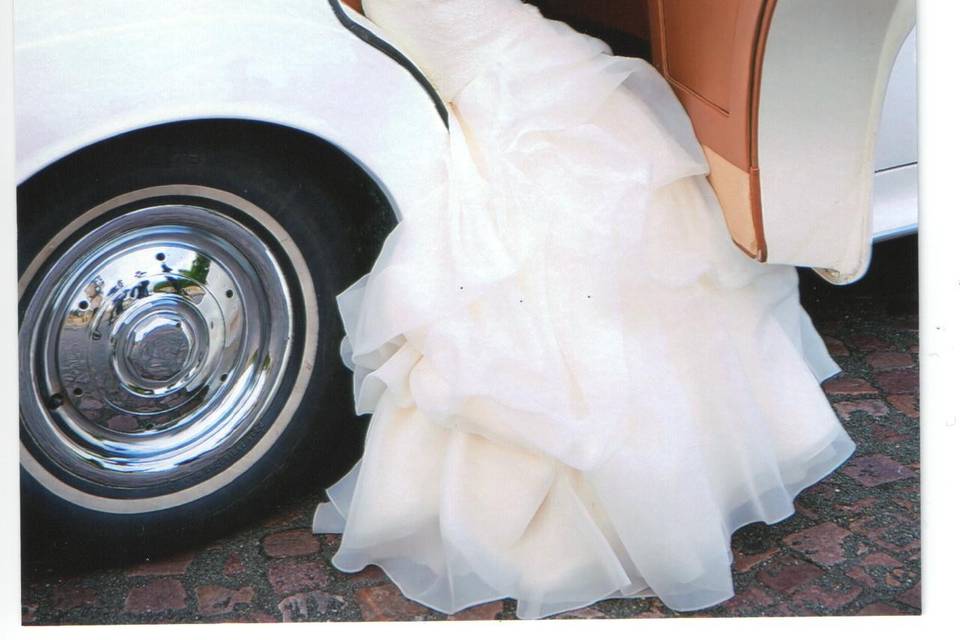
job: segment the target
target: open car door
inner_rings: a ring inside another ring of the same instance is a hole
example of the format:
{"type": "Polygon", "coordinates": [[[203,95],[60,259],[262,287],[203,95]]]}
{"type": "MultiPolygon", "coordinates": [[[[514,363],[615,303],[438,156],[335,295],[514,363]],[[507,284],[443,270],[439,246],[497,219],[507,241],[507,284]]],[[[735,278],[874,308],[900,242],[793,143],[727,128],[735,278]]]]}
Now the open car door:
{"type": "MultiPolygon", "coordinates": [[[[883,161],[898,158],[895,163],[874,167],[877,134],[892,68],[904,41],[915,23],[915,0],[525,0],[539,7],[545,16],[560,19],[611,44],[615,53],[649,58],[673,88],[690,117],[710,166],[710,181],[718,197],[733,242],[757,261],[812,267],[826,279],[837,284],[853,282],[867,270],[874,236],[874,168],[885,169],[880,189],[885,220],[880,226],[884,237],[891,237],[890,221],[906,229],[905,218],[915,217],[916,187],[915,122],[902,124],[902,129],[912,131],[914,150],[885,151],[883,161]]],[[[915,76],[903,72],[897,83],[900,89],[915,76]]],[[[913,117],[901,104],[890,115],[913,117]]],[[[904,133],[886,131],[888,138],[910,138],[904,133]]],[[[911,99],[898,101],[915,107],[915,91],[911,99]]],[[[342,0],[357,8],[360,0],[342,0]]]]}
{"type": "Polygon", "coordinates": [[[711,168],[710,180],[722,207],[731,238],[745,253],[760,261],[812,267],[835,284],[855,281],[869,264],[872,235],[872,203],[875,139],[890,73],[903,41],[915,23],[915,0],[648,0],[652,62],[673,87],[691,119],[711,168]]]}

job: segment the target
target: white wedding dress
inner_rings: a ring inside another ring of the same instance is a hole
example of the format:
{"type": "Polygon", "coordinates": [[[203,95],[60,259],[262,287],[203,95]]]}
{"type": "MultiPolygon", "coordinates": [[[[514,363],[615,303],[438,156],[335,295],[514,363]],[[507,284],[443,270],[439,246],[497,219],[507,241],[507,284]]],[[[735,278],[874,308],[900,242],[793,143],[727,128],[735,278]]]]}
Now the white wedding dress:
{"type": "Polygon", "coordinates": [[[372,414],[362,460],[331,489],[315,515],[314,531],[344,533],[333,564],[345,572],[379,564],[408,598],[447,613],[486,601],[515,597],[518,617],[544,617],[606,598],[655,595],[677,611],[709,607],[732,596],[730,537],[735,528],[754,521],[776,522],[792,514],[795,495],[836,468],[854,450],[818,383],[838,371],[799,302],[795,268],[753,263],[732,244],[705,174],[708,169],[687,117],[664,80],[644,61],[611,56],[605,44],[540,16],[538,10],[517,0],[364,0],[365,13],[426,72],[450,108],[449,181],[423,189],[447,189],[446,208],[405,212],[370,273],[338,297],[346,332],[342,353],[355,375],[356,411],[372,414]]]}

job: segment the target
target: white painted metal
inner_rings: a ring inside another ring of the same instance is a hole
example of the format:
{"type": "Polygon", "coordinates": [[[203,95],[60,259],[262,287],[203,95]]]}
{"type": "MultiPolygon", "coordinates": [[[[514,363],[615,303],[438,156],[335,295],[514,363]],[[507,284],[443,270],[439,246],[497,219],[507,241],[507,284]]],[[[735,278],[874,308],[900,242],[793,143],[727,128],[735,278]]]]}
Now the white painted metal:
{"type": "Polygon", "coordinates": [[[872,205],[875,153],[880,117],[891,69],[904,40],[916,21],[914,0],[779,0],[773,16],[764,61],[758,125],[761,194],[769,262],[814,267],[834,283],[850,282],[860,277],[868,266],[873,235],[872,205]]]}
{"type": "Polygon", "coordinates": [[[914,28],[905,40],[895,61],[887,87],[877,136],[875,165],[876,171],[916,163],[918,159],[918,118],[916,29],[914,28]]]}
{"type": "Polygon", "coordinates": [[[891,73],[877,136],[873,201],[873,241],[877,242],[916,232],[918,227],[918,117],[916,43],[916,28],[904,42],[891,73]]]}
{"type": "Polygon", "coordinates": [[[918,224],[918,176],[917,163],[876,172],[874,182],[873,226],[872,233],[874,242],[890,239],[917,232],[918,224]]]}
{"type": "Polygon", "coordinates": [[[407,70],[345,29],[324,0],[209,0],[199,3],[188,0],[100,0],[95,9],[88,3],[65,0],[25,0],[16,4],[16,148],[18,182],[77,149],[117,134],[152,125],[199,118],[242,118],[281,124],[312,133],[341,147],[379,181],[401,215],[432,204],[438,190],[424,188],[425,184],[437,185],[444,172],[447,132],[430,97],[407,70]]]}

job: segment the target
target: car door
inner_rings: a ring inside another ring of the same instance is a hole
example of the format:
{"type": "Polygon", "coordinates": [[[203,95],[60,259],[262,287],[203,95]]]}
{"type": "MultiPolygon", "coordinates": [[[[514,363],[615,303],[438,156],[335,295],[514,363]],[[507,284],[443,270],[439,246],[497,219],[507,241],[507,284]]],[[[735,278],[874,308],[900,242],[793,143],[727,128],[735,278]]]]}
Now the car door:
{"type": "Polygon", "coordinates": [[[748,255],[760,261],[814,267],[826,278],[839,284],[861,277],[869,262],[872,233],[872,195],[876,134],[890,72],[902,43],[915,22],[915,0],[648,0],[649,24],[653,63],[672,86],[691,119],[711,168],[709,179],[719,199],[731,238],[748,255]]]}

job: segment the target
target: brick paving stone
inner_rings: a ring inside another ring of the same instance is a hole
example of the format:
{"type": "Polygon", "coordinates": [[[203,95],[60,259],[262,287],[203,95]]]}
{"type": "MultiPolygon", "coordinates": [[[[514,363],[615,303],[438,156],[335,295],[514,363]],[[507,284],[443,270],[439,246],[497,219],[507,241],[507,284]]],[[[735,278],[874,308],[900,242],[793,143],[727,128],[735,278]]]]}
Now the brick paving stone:
{"type": "Polygon", "coordinates": [[[880,443],[890,444],[902,442],[909,440],[911,436],[907,434],[899,432],[895,428],[879,425],[872,425],[870,428],[870,441],[880,443]]]}
{"type": "Polygon", "coordinates": [[[203,616],[221,615],[233,612],[235,607],[240,604],[249,605],[253,602],[255,595],[253,588],[249,586],[234,590],[220,585],[207,584],[197,587],[196,594],[198,605],[198,612],[203,616]]]}
{"type": "Polygon", "coordinates": [[[390,583],[384,585],[361,588],[356,591],[356,599],[360,607],[362,619],[366,621],[381,621],[422,620],[430,615],[430,610],[410,600],[406,599],[396,586],[390,583]]]}
{"type": "Polygon", "coordinates": [[[855,600],[863,591],[862,587],[857,585],[833,584],[826,586],[819,584],[809,584],[800,589],[795,596],[794,600],[814,609],[818,612],[833,612],[841,609],[855,600]]]}
{"type": "Polygon", "coordinates": [[[835,506],[837,510],[845,513],[856,514],[861,514],[870,510],[876,506],[878,502],[876,497],[861,498],[850,504],[839,503],[835,506]]]}
{"type": "Polygon", "coordinates": [[[282,558],[316,554],[320,549],[320,540],[308,529],[295,529],[267,535],[262,542],[262,548],[267,556],[275,558],[282,558]]]}
{"type": "Polygon", "coordinates": [[[125,600],[124,611],[133,614],[156,613],[167,611],[185,609],[187,594],[180,580],[172,578],[159,578],[140,586],[134,587],[129,591],[125,600]]]}
{"type": "Polygon", "coordinates": [[[915,514],[919,512],[919,505],[915,502],[907,498],[896,497],[892,499],[892,503],[896,504],[902,508],[915,514]]]}
{"type": "Polygon", "coordinates": [[[340,534],[316,534],[316,536],[321,542],[323,547],[335,550],[339,548],[342,537],[340,534]]]}
{"type": "Polygon", "coordinates": [[[811,520],[816,522],[821,520],[821,515],[818,510],[809,508],[802,504],[796,503],[794,506],[796,513],[801,515],[811,520]]]}
{"type": "Polygon", "coordinates": [[[81,607],[90,606],[96,606],[98,602],[98,598],[96,590],[92,588],[74,584],[67,583],[54,586],[52,592],[53,608],[59,611],[64,611],[81,607]]]}
{"type": "Polygon", "coordinates": [[[751,585],[745,589],[741,590],[735,594],[735,596],[721,605],[722,609],[736,616],[748,616],[753,614],[759,610],[771,606],[776,602],[775,598],[760,587],[755,585],[751,585]]]}
{"type": "Polygon", "coordinates": [[[126,576],[131,577],[178,575],[183,576],[194,559],[194,552],[185,552],[154,560],[150,560],[132,567],[127,571],[126,576]]]}
{"type": "Polygon", "coordinates": [[[310,591],[310,592],[294,594],[285,598],[277,605],[281,614],[283,622],[292,622],[319,619],[325,614],[345,602],[343,597],[326,593],[322,591],[310,591]]]}
{"type": "Polygon", "coordinates": [[[887,396],[887,400],[893,408],[909,418],[919,418],[919,406],[917,396],[912,394],[896,394],[887,396]]]}
{"type": "Polygon", "coordinates": [[[887,341],[876,336],[863,334],[849,337],[846,342],[861,351],[873,351],[890,350],[892,345],[887,341]]]}
{"type": "Polygon", "coordinates": [[[581,619],[579,620],[600,619],[604,619],[608,617],[604,612],[594,607],[587,607],[564,613],[554,616],[550,619],[564,620],[581,619]]]}
{"type": "Polygon", "coordinates": [[[873,417],[881,417],[889,413],[889,407],[882,400],[876,399],[861,399],[852,401],[841,401],[833,403],[833,406],[841,420],[848,420],[853,413],[861,411],[873,417]]]}
{"type": "Polygon", "coordinates": [[[878,373],[874,376],[877,384],[882,390],[888,394],[913,394],[918,392],[919,388],[919,380],[918,371],[915,367],[910,369],[895,370],[878,373]]]}
{"type": "Polygon", "coordinates": [[[370,586],[387,582],[388,578],[381,568],[375,565],[369,565],[359,572],[344,574],[351,583],[366,586],[370,586]]]}
{"type": "Polygon", "coordinates": [[[237,613],[227,616],[222,619],[225,622],[250,623],[275,623],[280,621],[274,616],[260,609],[250,609],[241,613],[237,613]]]}
{"type": "Polygon", "coordinates": [[[921,609],[921,583],[918,581],[913,587],[897,596],[896,600],[917,609],[921,609]]]}
{"type": "Polygon", "coordinates": [[[223,571],[224,575],[233,576],[241,574],[245,569],[244,564],[239,556],[235,553],[231,553],[226,560],[224,564],[223,571]]]}
{"type": "Polygon", "coordinates": [[[883,602],[876,602],[866,606],[855,612],[855,615],[871,615],[875,616],[898,615],[904,615],[905,612],[893,605],[883,602]]]}
{"type": "Polygon", "coordinates": [[[299,510],[292,510],[288,509],[275,514],[262,523],[263,527],[269,529],[288,529],[297,525],[301,522],[302,516],[299,510]]]}
{"type": "MultiPolygon", "coordinates": [[[[503,601],[496,601],[471,607],[447,617],[449,620],[468,621],[496,620],[497,616],[503,613],[503,601]]],[[[592,617],[606,617],[596,609],[592,609],[599,615],[586,615],[591,609],[580,609],[557,617],[569,616],[573,618],[592,617]]]]}
{"type": "Polygon", "coordinates": [[[736,572],[745,573],[751,570],[752,568],[776,555],[780,551],[776,548],[772,548],[762,552],[753,554],[746,554],[736,548],[734,551],[734,568],[736,572]]]}
{"type": "Polygon", "coordinates": [[[831,522],[826,522],[786,536],[783,540],[784,545],[805,555],[819,565],[829,567],[844,561],[843,542],[851,533],[847,530],[831,522]]]}
{"type": "Polygon", "coordinates": [[[785,603],[780,603],[775,606],[759,612],[758,616],[769,617],[777,617],[796,616],[797,614],[785,603]]]}
{"type": "Polygon", "coordinates": [[[915,550],[919,550],[919,523],[913,518],[889,511],[884,511],[873,515],[869,515],[850,522],[849,529],[854,532],[867,538],[872,545],[897,553],[915,550]]]}
{"type": "Polygon", "coordinates": [[[914,366],[914,362],[913,358],[909,353],[892,351],[876,352],[869,354],[866,358],[866,364],[876,371],[884,370],[909,368],[914,366]]]}
{"type": "Polygon", "coordinates": [[[836,357],[845,356],[849,356],[849,351],[845,344],[840,340],[834,337],[828,336],[823,336],[823,339],[830,355],[836,357]]]}
{"type": "Polygon", "coordinates": [[[274,563],[268,566],[267,574],[268,580],[278,595],[285,595],[297,592],[311,591],[326,586],[329,582],[329,577],[326,568],[320,562],[288,560],[274,563]]]}
{"type": "Polygon", "coordinates": [[[824,570],[807,561],[781,556],[759,571],[757,575],[759,581],[779,593],[788,593],[824,574],[824,570]]]}
{"type": "Polygon", "coordinates": [[[884,577],[884,584],[888,587],[895,588],[906,587],[918,583],[918,574],[915,572],[905,567],[898,567],[890,570],[884,577]]]}
{"type": "Polygon", "coordinates": [[[668,610],[658,598],[651,598],[648,602],[648,607],[632,615],[632,617],[639,618],[663,618],[668,617],[668,610]]]}
{"type": "Polygon", "coordinates": [[[862,378],[852,377],[842,375],[828,380],[823,386],[824,391],[828,394],[835,395],[869,395],[877,393],[877,390],[868,382],[862,378]]]}
{"type": "Polygon", "coordinates": [[[875,552],[860,558],[857,564],[853,566],[845,572],[847,576],[868,587],[874,588],[882,585],[885,576],[890,570],[902,567],[903,563],[888,554],[881,552],[875,552]]]}
{"type": "Polygon", "coordinates": [[[920,513],[919,491],[908,490],[902,491],[900,495],[893,497],[891,501],[895,504],[906,510],[915,516],[920,513]]]}
{"type": "Polygon", "coordinates": [[[915,474],[909,469],[887,456],[882,454],[857,457],[842,467],[841,472],[867,487],[871,487],[908,478],[913,478],[915,474]]]}

